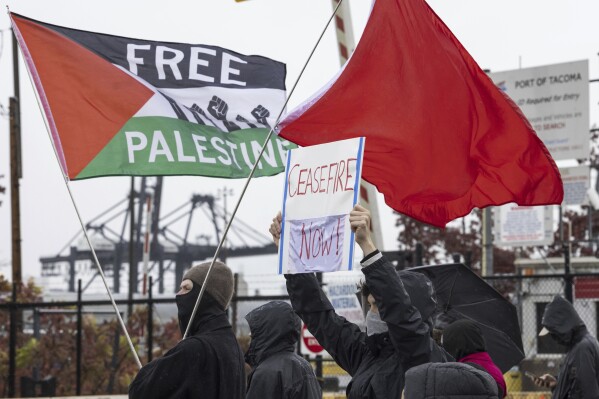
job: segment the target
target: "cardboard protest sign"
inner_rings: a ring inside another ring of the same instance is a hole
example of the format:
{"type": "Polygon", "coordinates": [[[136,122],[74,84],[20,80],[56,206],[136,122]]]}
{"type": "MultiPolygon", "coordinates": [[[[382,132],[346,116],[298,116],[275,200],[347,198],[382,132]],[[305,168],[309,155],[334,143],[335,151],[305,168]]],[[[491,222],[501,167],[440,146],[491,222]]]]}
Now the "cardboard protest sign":
{"type": "Polygon", "coordinates": [[[334,272],[334,271],[352,270],[354,239],[349,222],[349,213],[358,200],[358,193],[364,147],[364,138],[356,138],[288,151],[282,215],[281,237],[280,241],[278,273],[334,272]]]}

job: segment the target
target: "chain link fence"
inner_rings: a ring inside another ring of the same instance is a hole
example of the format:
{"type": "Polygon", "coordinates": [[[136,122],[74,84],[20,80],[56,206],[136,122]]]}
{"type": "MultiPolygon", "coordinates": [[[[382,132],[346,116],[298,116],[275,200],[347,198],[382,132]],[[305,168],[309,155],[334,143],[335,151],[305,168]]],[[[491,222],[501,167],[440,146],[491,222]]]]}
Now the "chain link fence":
{"type": "MultiPolygon", "coordinates": [[[[0,300],[0,397],[19,396],[94,394],[99,395],[124,394],[137,369],[111,307],[104,301],[41,302],[33,300],[13,302],[10,295],[4,295],[0,300]]],[[[599,274],[563,275],[495,276],[486,280],[516,307],[521,328],[525,359],[505,375],[509,393],[512,398],[539,398],[548,393],[541,392],[524,374],[525,370],[539,376],[545,373],[556,374],[565,350],[548,337],[538,337],[545,307],[555,295],[563,295],[570,281],[574,305],[592,335],[596,336],[599,329],[599,274]]],[[[127,321],[127,327],[143,363],[162,355],[180,340],[174,297],[159,298],[117,301],[127,321]],[[134,310],[130,316],[126,313],[130,306],[134,310]]],[[[283,276],[253,275],[237,280],[237,293],[229,310],[230,319],[241,346],[245,350],[249,344],[249,329],[244,317],[247,313],[271,300],[288,300],[283,276]]],[[[363,311],[355,292],[363,274],[357,272],[325,274],[322,286],[339,313],[364,329],[363,311]]],[[[301,343],[311,338],[304,330],[298,352],[309,359],[322,382],[324,395],[328,398],[342,397],[351,378],[323,351],[319,358],[301,343]]]]}
{"type": "MultiPolygon", "coordinates": [[[[553,341],[549,336],[539,337],[543,313],[547,304],[557,295],[565,295],[567,282],[571,281],[574,306],[592,335],[596,337],[599,330],[599,274],[590,274],[570,275],[560,274],[527,276],[521,275],[496,276],[486,280],[516,307],[521,328],[525,359],[504,376],[511,398],[534,398],[551,397],[546,391],[534,385],[531,379],[525,376],[525,371],[538,375],[549,373],[557,375],[560,363],[564,356],[565,349],[553,341]]],[[[323,288],[340,314],[364,328],[364,318],[355,295],[362,273],[347,273],[325,274],[323,288]]],[[[352,378],[324,353],[319,367],[314,354],[308,353],[304,347],[301,352],[310,360],[315,370],[322,368],[323,393],[341,395],[352,378]]],[[[240,300],[237,304],[237,334],[242,337],[247,330],[247,324],[243,318],[246,313],[267,301],[255,297],[250,300],[240,300]]],[[[286,293],[283,277],[257,276],[255,281],[266,281],[265,286],[270,287],[269,293],[280,293],[282,299],[286,293]]]]}
{"type": "Polygon", "coordinates": [[[525,371],[539,376],[546,373],[557,375],[559,370],[559,366],[564,357],[566,348],[556,343],[549,335],[541,337],[538,335],[542,328],[541,322],[546,305],[557,295],[566,296],[569,290],[572,294],[574,307],[592,335],[596,337],[598,332],[599,292],[599,274],[590,274],[568,275],[563,274],[541,275],[497,276],[487,280],[516,307],[520,324],[525,358],[519,365],[505,375],[509,393],[514,393],[514,397],[523,397],[521,392],[535,392],[541,395],[542,389],[535,386],[531,379],[525,376],[525,371]]]}

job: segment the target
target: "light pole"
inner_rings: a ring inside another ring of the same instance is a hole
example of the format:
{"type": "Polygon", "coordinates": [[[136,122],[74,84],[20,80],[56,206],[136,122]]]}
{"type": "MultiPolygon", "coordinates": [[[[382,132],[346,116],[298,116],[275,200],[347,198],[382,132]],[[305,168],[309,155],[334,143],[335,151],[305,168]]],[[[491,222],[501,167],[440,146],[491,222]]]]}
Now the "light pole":
{"type": "Polygon", "coordinates": [[[572,235],[572,221],[562,216],[560,223],[566,223],[568,226],[568,241],[566,242],[563,241],[563,227],[562,230],[562,246],[564,257],[564,278],[565,282],[564,293],[565,298],[571,303],[573,303],[573,278],[571,274],[571,267],[570,263],[572,235]]]}

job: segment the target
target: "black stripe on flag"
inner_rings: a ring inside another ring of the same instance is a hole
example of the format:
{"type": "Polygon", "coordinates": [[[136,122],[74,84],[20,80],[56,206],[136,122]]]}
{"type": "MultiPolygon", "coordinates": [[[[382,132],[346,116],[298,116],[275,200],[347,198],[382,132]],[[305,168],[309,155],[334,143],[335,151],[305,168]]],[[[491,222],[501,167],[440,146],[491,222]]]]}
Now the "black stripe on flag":
{"type": "Polygon", "coordinates": [[[191,44],[142,40],[67,28],[42,22],[16,14],[21,18],[27,19],[59,33],[85,47],[110,62],[130,71],[157,88],[187,88],[211,86],[242,89],[247,88],[267,88],[285,90],[286,64],[261,56],[245,55],[221,47],[199,44],[191,44]]]}

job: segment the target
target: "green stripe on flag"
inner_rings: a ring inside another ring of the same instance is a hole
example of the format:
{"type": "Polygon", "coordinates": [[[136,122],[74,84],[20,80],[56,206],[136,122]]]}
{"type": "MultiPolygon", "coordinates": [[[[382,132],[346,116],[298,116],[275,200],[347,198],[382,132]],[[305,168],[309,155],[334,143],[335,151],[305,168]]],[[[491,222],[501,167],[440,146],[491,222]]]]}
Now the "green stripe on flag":
{"type": "MultiPolygon", "coordinates": [[[[149,117],[135,117],[129,120],[108,144],[81,172],[75,179],[83,179],[100,176],[131,175],[144,176],[167,175],[196,175],[226,178],[243,178],[248,176],[268,133],[268,129],[261,128],[247,129],[226,133],[214,127],[201,125],[173,118],[151,116],[149,117]]],[[[273,175],[283,172],[285,167],[284,161],[287,149],[296,148],[296,145],[273,135],[270,140],[255,175],[256,177],[273,175]]]]}

